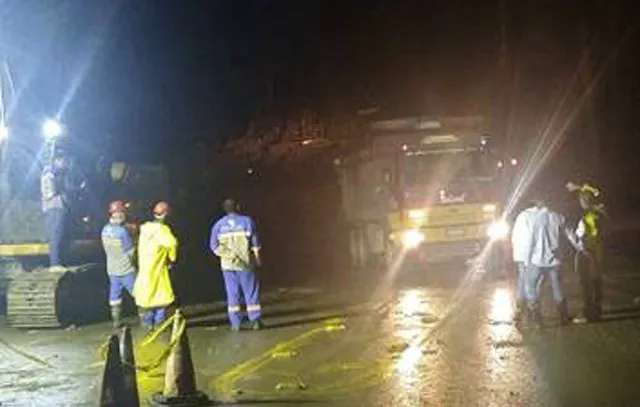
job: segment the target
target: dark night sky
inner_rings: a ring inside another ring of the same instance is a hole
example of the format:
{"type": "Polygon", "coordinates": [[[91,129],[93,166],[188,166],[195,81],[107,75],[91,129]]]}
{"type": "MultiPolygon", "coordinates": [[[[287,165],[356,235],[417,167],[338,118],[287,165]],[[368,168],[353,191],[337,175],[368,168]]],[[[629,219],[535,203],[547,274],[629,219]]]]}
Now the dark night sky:
{"type": "MultiPolygon", "coordinates": [[[[461,1],[213,1],[126,0],[112,1],[81,0],[0,0],[0,53],[10,58],[18,86],[24,89],[16,114],[25,128],[37,128],[40,119],[60,109],[69,90],[78,85],[62,117],[78,137],[101,148],[108,134],[116,142],[108,148],[119,150],[125,145],[138,156],[155,157],[196,140],[215,141],[243,132],[259,105],[281,112],[308,106],[324,113],[349,112],[374,103],[390,110],[401,109],[426,113],[461,113],[487,111],[492,104],[496,86],[514,79],[499,69],[501,22],[505,22],[509,55],[518,79],[516,106],[533,124],[548,111],[551,99],[577,65],[584,33],[580,28],[586,21],[598,30],[593,49],[597,64],[608,56],[625,29],[639,21],[632,1],[461,1]]],[[[598,90],[598,111],[607,133],[615,128],[616,142],[607,135],[612,157],[640,131],[638,123],[640,88],[636,33],[623,47],[598,90]]],[[[524,118],[517,137],[525,140],[535,132],[524,118]]]]}

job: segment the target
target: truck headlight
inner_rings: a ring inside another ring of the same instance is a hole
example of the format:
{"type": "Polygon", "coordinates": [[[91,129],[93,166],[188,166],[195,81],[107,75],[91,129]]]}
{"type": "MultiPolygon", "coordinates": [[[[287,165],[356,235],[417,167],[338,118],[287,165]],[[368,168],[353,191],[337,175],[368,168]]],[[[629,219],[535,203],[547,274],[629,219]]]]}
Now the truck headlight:
{"type": "Polygon", "coordinates": [[[508,223],[504,220],[497,220],[490,224],[487,230],[487,236],[492,240],[500,240],[504,239],[508,236],[510,228],[508,223]]]}
{"type": "Polygon", "coordinates": [[[417,247],[424,242],[425,238],[424,233],[420,231],[415,229],[410,229],[412,230],[407,230],[403,232],[401,239],[403,246],[408,249],[412,249],[417,247]]]}

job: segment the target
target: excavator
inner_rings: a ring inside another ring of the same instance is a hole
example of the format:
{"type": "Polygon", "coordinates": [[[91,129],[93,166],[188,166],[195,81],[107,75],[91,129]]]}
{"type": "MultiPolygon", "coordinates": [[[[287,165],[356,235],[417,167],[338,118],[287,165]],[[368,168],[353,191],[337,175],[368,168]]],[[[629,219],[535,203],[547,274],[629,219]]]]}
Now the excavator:
{"type": "Polygon", "coordinates": [[[43,141],[33,138],[30,132],[15,130],[9,125],[8,101],[12,85],[7,64],[2,62],[0,72],[0,311],[5,311],[8,325],[20,328],[56,328],[80,325],[105,319],[108,315],[107,280],[104,255],[100,239],[100,231],[107,218],[106,209],[110,200],[123,199],[129,209],[129,227],[135,238],[138,224],[146,217],[155,201],[167,198],[168,176],[165,167],[152,165],[137,165],[93,156],[84,149],[68,141],[50,139],[43,141]],[[72,158],[68,171],[76,187],[69,204],[71,215],[71,241],[69,266],[61,270],[50,270],[48,258],[49,250],[46,220],[41,210],[39,178],[43,164],[64,150],[67,156],[72,158]]]}

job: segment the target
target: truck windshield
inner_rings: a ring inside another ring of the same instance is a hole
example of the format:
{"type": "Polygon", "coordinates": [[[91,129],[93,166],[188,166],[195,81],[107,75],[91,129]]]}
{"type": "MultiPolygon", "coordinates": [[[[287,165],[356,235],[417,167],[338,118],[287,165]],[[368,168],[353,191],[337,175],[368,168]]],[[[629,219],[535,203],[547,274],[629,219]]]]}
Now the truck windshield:
{"type": "Polygon", "coordinates": [[[419,185],[439,183],[447,183],[451,181],[476,180],[486,178],[492,178],[496,172],[496,163],[494,158],[489,154],[484,154],[480,152],[461,152],[459,153],[452,153],[430,154],[406,156],[404,163],[404,171],[405,183],[408,185],[419,185]]]}
{"type": "Polygon", "coordinates": [[[457,153],[450,153],[430,154],[406,156],[404,162],[404,198],[406,203],[411,206],[421,206],[431,203],[441,204],[467,202],[479,202],[492,199],[495,193],[496,175],[496,159],[490,154],[484,154],[480,152],[461,152],[457,153]]]}

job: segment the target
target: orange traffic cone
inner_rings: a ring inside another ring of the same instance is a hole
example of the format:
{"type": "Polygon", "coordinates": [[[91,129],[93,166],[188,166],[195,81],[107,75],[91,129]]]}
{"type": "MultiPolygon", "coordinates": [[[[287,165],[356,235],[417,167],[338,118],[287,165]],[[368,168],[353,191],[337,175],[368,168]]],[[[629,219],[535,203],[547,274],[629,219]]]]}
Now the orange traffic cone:
{"type": "Polygon", "coordinates": [[[100,397],[100,407],[121,407],[128,406],[123,396],[125,387],[124,382],[124,377],[121,364],[118,336],[114,334],[110,337],[108,345],[108,351],[103,375],[102,386],[100,397]]]}
{"type": "Polygon", "coordinates": [[[135,407],[140,405],[139,396],[137,385],[136,366],[131,331],[129,327],[125,326],[122,330],[120,344],[120,350],[124,383],[124,397],[127,403],[126,405],[129,406],[135,407]]]}
{"type": "Polygon", "coordinates": [[[150,402],[154,406],[178,406],[182,407],[201,406],[206,406],[210,404],[208,397],[203,393],[197,390],[194,370],[186,328],[186,321],[178,309],[174,321],[171,338],[172,349],[166,363],[165,382],[163,392],[152,395],[150,402]]]}

